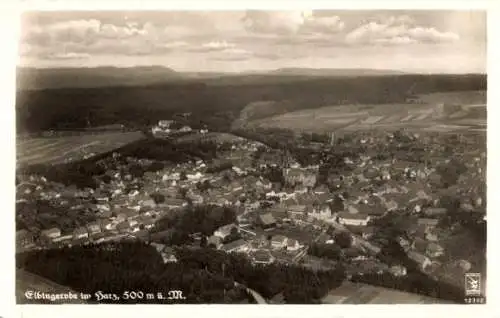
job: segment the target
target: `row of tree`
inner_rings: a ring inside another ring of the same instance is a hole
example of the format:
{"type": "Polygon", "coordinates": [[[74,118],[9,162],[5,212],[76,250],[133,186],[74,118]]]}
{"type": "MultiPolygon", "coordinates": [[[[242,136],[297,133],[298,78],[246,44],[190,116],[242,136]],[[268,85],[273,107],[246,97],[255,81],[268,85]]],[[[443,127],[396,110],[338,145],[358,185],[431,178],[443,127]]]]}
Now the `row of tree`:
{"type": "Polygon", "coordinates": [[[235,287],[233,280],[222,275],[213,275],[208,273],[202,268],[196,268],[182,261],[175,263],[164,264],[160,255],[153,247],[139,242],[124,242],[96,245],[80,246],[69,248],[35,251],[18,257],[17,266],[80,292],[91,294],[90,303],[111,303],[115,304],[140,303],[155,303],[159,304],[178,303],[237,303],[251,299],[244,289],[240,287],[235,287]],[[99,290],[104,294],[114,294],[121,299],[97,299],[96,294],[99,290]],[[182,291],[182,299],[176,295],[169,295],[169,291],[182,291]],[[125,292],[136,293],[132,298],[126,299],[125,292]],[[157,293],[163,293],[164,300],[158,298],[157,293]],[[152,299],[147,297],[148,292],[155,295],[152,299]]]}

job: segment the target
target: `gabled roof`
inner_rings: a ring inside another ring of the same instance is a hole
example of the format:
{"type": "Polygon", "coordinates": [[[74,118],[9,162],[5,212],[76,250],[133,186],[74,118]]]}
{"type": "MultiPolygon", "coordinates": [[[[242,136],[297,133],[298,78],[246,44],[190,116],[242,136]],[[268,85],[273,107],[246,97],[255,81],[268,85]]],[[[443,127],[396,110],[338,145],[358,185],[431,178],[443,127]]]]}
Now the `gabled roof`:
{"type": "Polygon", "coordinates": [[[221,249],[225,251],[230,251],[237,248],[241,247],[247,244],[247,242],[241,239],[234,241],[227,244],[223,245],[221,249]]]}
{"type": "Polygon", "coordinates": [[[408,253],[408,257],[419,263],[424,263],[424,262],[429,259],[424,255],[423,254],[411,251],[409,252],[408,253]]]}
{"type": "Polygon", "coordinates": [[[419,218],[418,220],[418,224],[427,225],[437,225],[439,221],[438,219],[430,218],[419,218]]]}
{"type": "Polygon", "coordinates": [[[287,237],[282,235],[276,235],[272,237],[271,241],[274,242],[278,243],[282,243],[287,240],[287,237]]]}
{"type": "Polygon", "coordinates": [[[267,213],[265,214],[261,214],[260,213],[259,218],[262,223],[266,225],[270,225],[276,223],[276,221],[274,217],[273,217],[271,213],[267,213]]]}
{"type": "Polygon", "coordinates": [[[61,230],[59,228],[55,227],[54,228],[46,229],[47,230],[42,230],[41,233],[45,235],[51,234],[60,233],[61,230]]]}
{"type": "Polygon", "coordinates": [[[302,213],[306,211],[306,205],[291,205],[288,207],[288,211],[292,213],[302,213]]]}
{"type": "Polygon", "coordinates": [[[272,256],[270,252],[266,250],[258,250],[254,253],[253,257],[255,261],[260,262],[269,262],[272,258],[272,256]]]}
{"type": "Polygon", "coordinates": [[[75,234],[88,234],[88,232],[87,228],[83,227],[78,227],[80,228],[76,228],[73,232],[75,234]]]}
{"type": "Polygon", "coordinates": [[[290,238],[288,238],[287,241],[287,246],[295,246],[298,242],[297,240],[290,238]]]}
{"type": "Polygon", "coordinates": [[[338,214],[339,218],[355,220],[364,220],[369,218],[369,216],[365,214],[360,214],[362,213],[355,214],[346,212],[342,212],[338,214]]]}

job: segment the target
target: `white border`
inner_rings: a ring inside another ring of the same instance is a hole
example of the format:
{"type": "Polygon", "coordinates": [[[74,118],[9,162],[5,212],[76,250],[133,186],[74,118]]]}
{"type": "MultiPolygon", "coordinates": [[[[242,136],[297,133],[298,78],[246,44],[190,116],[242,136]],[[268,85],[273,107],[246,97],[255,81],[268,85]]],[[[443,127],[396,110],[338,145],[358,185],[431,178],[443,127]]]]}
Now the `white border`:
{"type": "Polygon", "coordinates": [[[495,192],[499,189],[500,171],[495,166],[499,161],[496,137],[498,133],[499,77],[498,60],[500,53],[498,38],[500,11],[494,7],[495,1],[422,0],[418,1],[349,1],[315,0],[302,1],[294,0],[212,1],[202,0],[166,1],[118,1],[90,0],[74,1],[68,0],[38,1],[4,1],[0,3],[0,23],[3,42],[0,63],[0,86],[2,102],[0,106],[0,124],[3,155],[0,164],[2,185],[0,193],[2,205],[1,244],[4,260],[1,264],[0,285],[0,317],[87,317],[91,316],[136,317],[144,314],[173,317],[182,316],[216,316],[235,315],[242,317],[337,317],[353,316],[366,317],[471,317],[489,317],[493,315],[498,293],[498,275],[495,270],[498,263],[498,245],[495,241],[495,225],[500,224],[495,214],[500,198],[495,192]],[[493,212],[488,213],[488,305],[401,305],[397,306],[385,305],[363,305],[359,306],[343,305],[300,306],[296,305],[274,306],[237,305],[233,306],[217,305],[199,305],[195,306],[177,305],[170,306],[152,305],[137,305],[133,306],[117,305],[81,305],[47,306],[40,305],[24,306],[15,306],[14,288],[15,280],[13,259],[14,251],[14,203],[14,193],[13,188],[15,160],[14,109],[14,83],[17,54],[18,15],[21,10],[136,10],[200,10],[287,9],[314,9],[455,9],[459,10],[476,9],[488,9],[488,84],[490,88],[488,93],[488,209],[493,212]]]}

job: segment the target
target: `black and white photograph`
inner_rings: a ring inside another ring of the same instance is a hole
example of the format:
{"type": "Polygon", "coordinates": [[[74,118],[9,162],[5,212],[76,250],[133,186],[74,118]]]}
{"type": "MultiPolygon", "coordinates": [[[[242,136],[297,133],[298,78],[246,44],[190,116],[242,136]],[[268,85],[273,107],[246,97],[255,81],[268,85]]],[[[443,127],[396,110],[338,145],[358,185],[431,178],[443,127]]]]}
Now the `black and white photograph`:
{"type": "Polygon", "coordinates": [[[330,9],[290,10],[93,10],[25,11],[21,13],[16,71],[15,124],[15,298],[17,305],[103,304],[110,305],[245,304],[249,305],[438,304],[486,305],[487,300],[487,10],[399,10],[377,9],[364,10],[330,9]]]}

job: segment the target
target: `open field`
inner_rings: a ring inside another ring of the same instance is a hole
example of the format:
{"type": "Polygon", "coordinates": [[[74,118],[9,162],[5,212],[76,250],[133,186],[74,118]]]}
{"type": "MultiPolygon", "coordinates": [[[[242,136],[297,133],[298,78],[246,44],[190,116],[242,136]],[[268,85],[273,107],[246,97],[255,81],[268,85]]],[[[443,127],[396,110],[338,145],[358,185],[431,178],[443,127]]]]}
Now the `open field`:
{"type": "Polygon", "coordinates": [[[424,102],[429,104],[442,103],[446,104],[467,105],[482,104],[486,104],[486,91],[461,91],[457,92],[448,92],[438,93],[422,94],[418,96],[420,100],[424,102]]]}
{"type": "Polygon", "coordinates": [[[481,98],[485,97],[485,92],[481,91],[463,92],[439,93],[424,95],[420,97],[426,99],[429,103],[386,104],[380,105],[355,105],[329,106],[286,113],[250,122],[248,126],[259,127],[270,127],[294,129],[308,131],[334,131],[339,130],[352,131],[374,129],[390,130],[403,128],[420,131],[450,132],[459,131],[474,131],[486,128],[486,103],[481,98]],[[453,103],[458,106],[457,110],[447,111],[441,110],[438,105],[451,101],[458,101],[462,97],[466,103],[459,104],[453,103]]]}
{"type": "Polygon", "coordinates": [[[75,294],[76,292],[67,287],[58,284],[52,281],[21,269],[16,269],[16,304],[41,304],[39,303],[55,304],[69,303],[76,304],[84,304],[85,302],[79,299],[71,299],[51,301],[33,300],[26,299],[25,292],[28,291],[38,291],[55,294],[60,293],[70,293],[75,294]]]}
{"type": "Polygon", "coordinates": [[[333,290],[324,297],[322,301],[325,304],[408,304],[432,304],[447,303],[445,301],[416,294],[413,294],[385,288],[345,281],[338,289],[333,290]]]}
{"type": "Polygon", "coordinates": [[[75,161],[83,159],[87,155],[104,153],[124,146],[130,143],[145,138],[141,132],[110,132],[112,133],[86,134],[75,136],[45,137],[18,137],[16,146],[17,150],[17,165],[27,165],[48,163],[55,164],[62,163],[68,161],[75,161]]]}
{"type": "Polygon", "coordinates": [[[184,135],[175,139],[177,142],[182,143],[194,142],[203,141],[207,141],[228,142],[234,142],[242,140],[242,138],[228,133],[211,132],[204,134],[199,133],[195,132],[196,133],[192,133],[184,135]]]}

